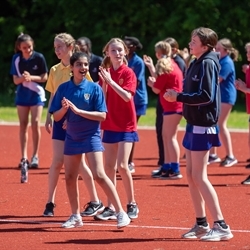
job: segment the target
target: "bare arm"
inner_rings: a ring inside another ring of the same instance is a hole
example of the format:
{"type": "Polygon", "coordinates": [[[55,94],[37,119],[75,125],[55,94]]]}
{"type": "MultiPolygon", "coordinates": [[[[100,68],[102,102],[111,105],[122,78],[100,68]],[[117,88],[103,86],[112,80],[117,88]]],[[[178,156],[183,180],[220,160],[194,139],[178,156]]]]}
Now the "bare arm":
{"type": "Polygon", "coordinates": [[[149,71],[151,76],[154,77],[156,77],[156,73],[152,58],[146,55],[144,55],[143,58],[144,62],[147,67],[149,71]]]}
{"type": "Polygon", "coordinates": [[[69,106],[70,109],[76,114],[82,117],[86,118],[90,120],[98,121],[102,121],[106,119],[106,112],[92,111],[87,111],[77,108],[71,101],[67,100],[67,102],[69,106]]]}
{"type": "Polygon", "coordinates": [[[241,91],[246,94],[250,94],[250,88],[247,87],[245,82],[244,82],[240,79],[239,79],[235,81],[235,85],[236,89],[240,90],[241,91]]]}
{"type": "Polygon", "coordinates": [[[13,79],[14,84],[18,85],[26,81],[26,82],[30,82],[32,81],[40,83],[46,82],[48,77],[48,74],[46,73],[39,76],[31,75],[26,71],[21,75],[23,76],[15,76],[14,74],[13,79]]]}
{"type": "MultiPolygon", "coordinates": [[[[106,83],[107,84],[111,86],[114,90],[125,102],[129,102],[131,100],[132,96],[133,95],[129,92],[125,90],[121,87],[114,81],[113,81],[111,77],[110,72],[105,69],[101,67],[100,68],[100,74],[102,78],[106,83]]],[[[105,83],[104,84],[105,86],[105,83]]],[[[104,93],[105,95],[105,92],[104,93]]]]}

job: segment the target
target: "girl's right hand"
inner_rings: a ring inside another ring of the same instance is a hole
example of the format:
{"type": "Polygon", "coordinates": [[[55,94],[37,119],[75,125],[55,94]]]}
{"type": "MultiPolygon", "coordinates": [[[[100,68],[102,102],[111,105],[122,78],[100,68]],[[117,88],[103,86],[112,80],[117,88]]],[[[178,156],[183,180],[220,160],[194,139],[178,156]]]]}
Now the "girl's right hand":
{"type": "Polygon", "coordinates": [[[246,72],[249,67],[249,65],[245,64],[243,65],[242,66],[242,72],[246,73],[246,72]]]}
{"type": "Polygon", "coordinates": [[[153,65],[153,61],[151,57],[146,55],[143,55],[143,60],[145,64],[147,67],[151,67],[153,65]]]}
{"type": "Polygon", "coordinates": [[[51,116],[47,116],[45,124],[46,131],[50,134],[51,132],[52,124],[52,120],[51,116]]]}

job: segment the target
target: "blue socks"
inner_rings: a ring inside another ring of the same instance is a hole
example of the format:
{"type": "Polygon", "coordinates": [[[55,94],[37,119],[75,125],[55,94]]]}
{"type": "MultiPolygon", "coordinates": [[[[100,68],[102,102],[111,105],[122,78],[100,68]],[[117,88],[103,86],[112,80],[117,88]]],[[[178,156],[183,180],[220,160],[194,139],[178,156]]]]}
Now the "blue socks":
{"type": "Polygon", "coordinates": [[[164,163],[162,167],[163,172],[164,171],[167,171],[171,169],[174,173],[180,172],[179,168],[180,166],[180,164],[178,163],[173,162],[171,163],[164,163]]]}

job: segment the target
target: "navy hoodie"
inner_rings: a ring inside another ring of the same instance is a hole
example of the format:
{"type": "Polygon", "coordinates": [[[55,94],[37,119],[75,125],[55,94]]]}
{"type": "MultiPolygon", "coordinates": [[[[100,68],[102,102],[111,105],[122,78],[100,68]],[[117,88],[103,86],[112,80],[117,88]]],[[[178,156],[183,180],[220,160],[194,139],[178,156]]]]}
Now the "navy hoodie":
{"type": "Polygon", "coordinates": [[[192,125],[208,127],[214,126],[217,124],[218,118],[220,111],[220,100],[219,75],[220,67],[219,60],[219,56],[217,52],[210,51],[203,54],[199,59],[195,59],[190,65],[187,71],[186,76],[184,80],[184,87],[183,92],[177,95],[177,101],[183,103],[183,115],[186,120],[188,124],[192,125]]]}

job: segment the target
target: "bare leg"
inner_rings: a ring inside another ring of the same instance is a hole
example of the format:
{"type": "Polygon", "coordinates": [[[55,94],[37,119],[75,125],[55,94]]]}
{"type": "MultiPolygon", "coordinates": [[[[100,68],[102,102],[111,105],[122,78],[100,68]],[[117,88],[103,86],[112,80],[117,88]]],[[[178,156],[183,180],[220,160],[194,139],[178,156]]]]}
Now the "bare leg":
{"type": "Polygon", "coordinates": [[[53,152],[53,156],[52,163],[49,170],[48,179],[49,192],[48,197],[48,203],[50,202],[55,203],[55,197],[58,180],[63,164],[63,157],[64,145],[64,141],[52,139],[53,152]]]}
{"type": "Polygon", "coordinates": [[[177,140],[178,125],[182,117],[182,116],[178,114],[175,114],[171,115],[167,115],[163,116],[163,128],[162,133],[164,145],[164,153],[165,163],[169,163],[173,162],[178,163],[179,161],[180,155],[180,151],[179,144],[177,140]]]}
{"type": "Polygon", "coordinates": [[[87,164],[86,165],[85,156],[83,153],[82,158],[79,168],[79,173],[83,179],[86,187],[89,193],[90,199],[90,201],[97,202],[99,202],[99,200],[96,189],[92,173],[87,164]]]}
{"type": "Polygon", "coordinates": [[[41,137],[40,123],[42,114],[43,106],[32,106],[31,109],[31,126],[32,130],[33,148],[33,155],[31,156],[36,156],[37,158],[38,154],[41,137]]]}
{"type": "Polygon", "coordinates": [[[124,211],[121,204],[118,194],[114,185],[110,179],[106,174],[104,170],[102,152],[92,152],[86,154],[88,160],[89,166],[93,174],[94,178],[98,183],[101,187],[110,201],[114,206],[117,213],[119,212],[123,212],[124,211]]]}
{"type": "Polygon", "coordinates": [[[80,214],[80,206],[79,197],[78,178],[78,171],[82,156],[81,154],[77,155],[64,155],[65,174],[66,186],[68,197],[70,203],[72,214],[80,214]]]}
{"type": "Polygon", "coordinates": [[[186,150],[187,160],[187,176],[191,195],[195,210],[196,217],[206,217],[205,206],[205,201],[214,220],[215,221],[219,220],[223,220],[223,216],[221,211],[217,194],[214,188],[208,179],[207,172],[207,163],[208,159],[209,151],[192,151],[186,150]]]}
{"type": "Polygon", "coordinates": [[[17,110],[18,114],[20,127],[19,130],[19,137],[21,150],[21,154],[22,158],[28,158],[27,153],[28,134],[28,125],[29,113],[30,107],[22,106],[17,106],[17,110]]]}
{"type": "Polygon", "coordinates": [[[221,138],[223,146],[225,147],[226,155],[233,158],[234,156],[232,146],[231,138],[230,133],[227,127],[227,123],[232,107],[232,105],[225,103],[221,103],[221,113],[219,117],[218,123],[220,130],[220,134],[219,134],[221,138]]]}

